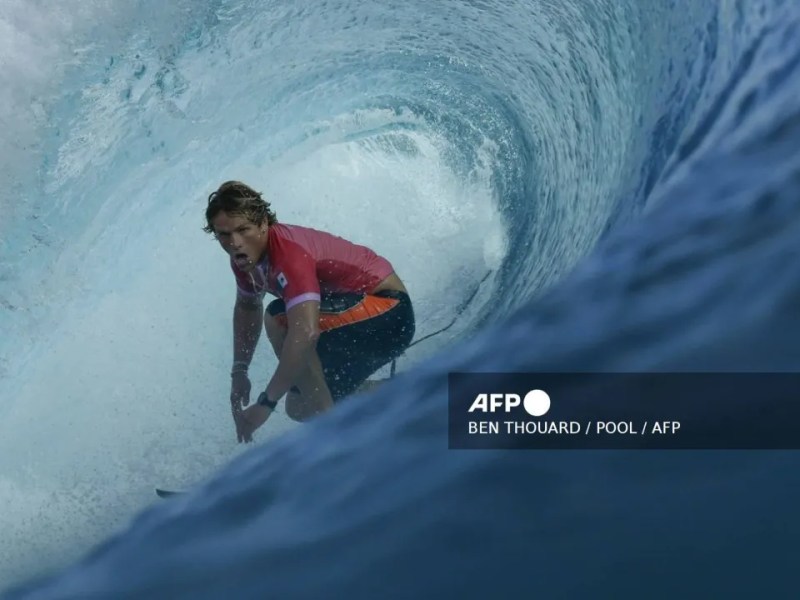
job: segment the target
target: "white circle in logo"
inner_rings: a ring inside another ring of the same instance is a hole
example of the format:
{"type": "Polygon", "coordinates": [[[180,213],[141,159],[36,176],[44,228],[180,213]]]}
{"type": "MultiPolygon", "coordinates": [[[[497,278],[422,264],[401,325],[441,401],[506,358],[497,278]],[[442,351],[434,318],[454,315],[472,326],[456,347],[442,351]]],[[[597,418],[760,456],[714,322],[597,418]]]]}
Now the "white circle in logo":
{"type": "Polygon", "coordinates": [[[527,393],[524,399],[523,404],[526,411],[531,415],[537,417],[545,415],[550,410],[551,402],[549,395],[543,390],[536,389],[527,393]]]}

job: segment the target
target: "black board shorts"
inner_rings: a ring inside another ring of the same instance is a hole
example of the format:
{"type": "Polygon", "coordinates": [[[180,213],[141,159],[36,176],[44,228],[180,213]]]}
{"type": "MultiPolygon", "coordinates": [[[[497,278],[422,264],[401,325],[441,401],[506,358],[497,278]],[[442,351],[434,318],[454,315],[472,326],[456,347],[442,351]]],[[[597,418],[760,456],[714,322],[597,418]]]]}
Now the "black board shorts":
{"type": "MultiPolygon", "coordinates": [[[[413,308],[408,293],[392,290],[384,290],[373,294],[344,293],[323,295],[320,301],[320,335],[316,347],[323,369],[324,375],[334,401],[338,401],[355,391],[370,375],[399,356],[408,348],[415,332],[415,320],[413,308]]],[[[271,302],[266,309],[279,323],[286,324],[285,304],[281,298],[271,302]]]]}

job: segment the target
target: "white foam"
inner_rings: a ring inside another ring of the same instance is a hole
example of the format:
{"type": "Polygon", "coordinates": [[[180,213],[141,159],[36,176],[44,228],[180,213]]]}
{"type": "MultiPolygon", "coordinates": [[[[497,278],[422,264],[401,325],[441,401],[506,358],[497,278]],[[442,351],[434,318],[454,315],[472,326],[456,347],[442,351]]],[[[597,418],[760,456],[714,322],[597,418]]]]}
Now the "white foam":
{"type": "MultiPolygon", "coordinates": [[[[466,300],[487,272],[496,269],[505,252],[505,230],[493,198],[488,171],[465,180],[453,171],[446,158],[447,143],[430,131],[394,129],[350,141],[327,144],[294,160],[265,165],[263,171],[252,175],[263,182],[262,190],[275,201],[279,219],[331,231],[374,249],[388,258],[411,292],[418,315],[418,336],[433,331],[450,321],[456,307],[466,300]]],[[[382,111],[376,111],[372,118],[377,118],[382,111]]]]}

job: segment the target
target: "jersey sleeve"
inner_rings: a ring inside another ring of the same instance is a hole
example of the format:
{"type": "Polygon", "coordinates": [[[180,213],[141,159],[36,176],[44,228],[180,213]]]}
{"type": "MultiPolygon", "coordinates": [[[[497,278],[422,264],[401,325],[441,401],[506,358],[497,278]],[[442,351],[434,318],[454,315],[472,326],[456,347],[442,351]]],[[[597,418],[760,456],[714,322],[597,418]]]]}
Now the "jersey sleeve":
{"type": "Polygon", "coordinates": [[[316,260],[300,245],[287,240],[281,258],[274,266],[275,282],[285,303],[287,311],[294,306],[306,301],[319,301],[321,297],[319,280],[316,271],[316,260]]]}

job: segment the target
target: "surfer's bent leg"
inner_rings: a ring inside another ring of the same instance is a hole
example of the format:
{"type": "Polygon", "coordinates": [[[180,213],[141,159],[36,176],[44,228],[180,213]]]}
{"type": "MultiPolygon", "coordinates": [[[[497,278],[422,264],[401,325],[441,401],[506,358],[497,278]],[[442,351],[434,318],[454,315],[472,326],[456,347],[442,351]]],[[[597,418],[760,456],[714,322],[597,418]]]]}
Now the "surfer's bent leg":
{"type": "MultiPolygon", "coordinates": [[[[326,385],[335,403],[358,391],[365,391],[369,388],[368,377],[400,355],[408,347],[414,334],[415,324],[413,308],[406,292],[385,290],[371,294],[348,293],[323,295],[320,307],[320,325],[321,335],[306,369],[295,383],[296,388],[286,396],[286,413],[292,419],[302,421],[325,410],[328,396],[319,392],[326,385]]],[[[279,355],[287,333],[285,307],[282,300],[275,300],[268,305],[265,317],[266,330],[275,351],[279,355]]]]}

